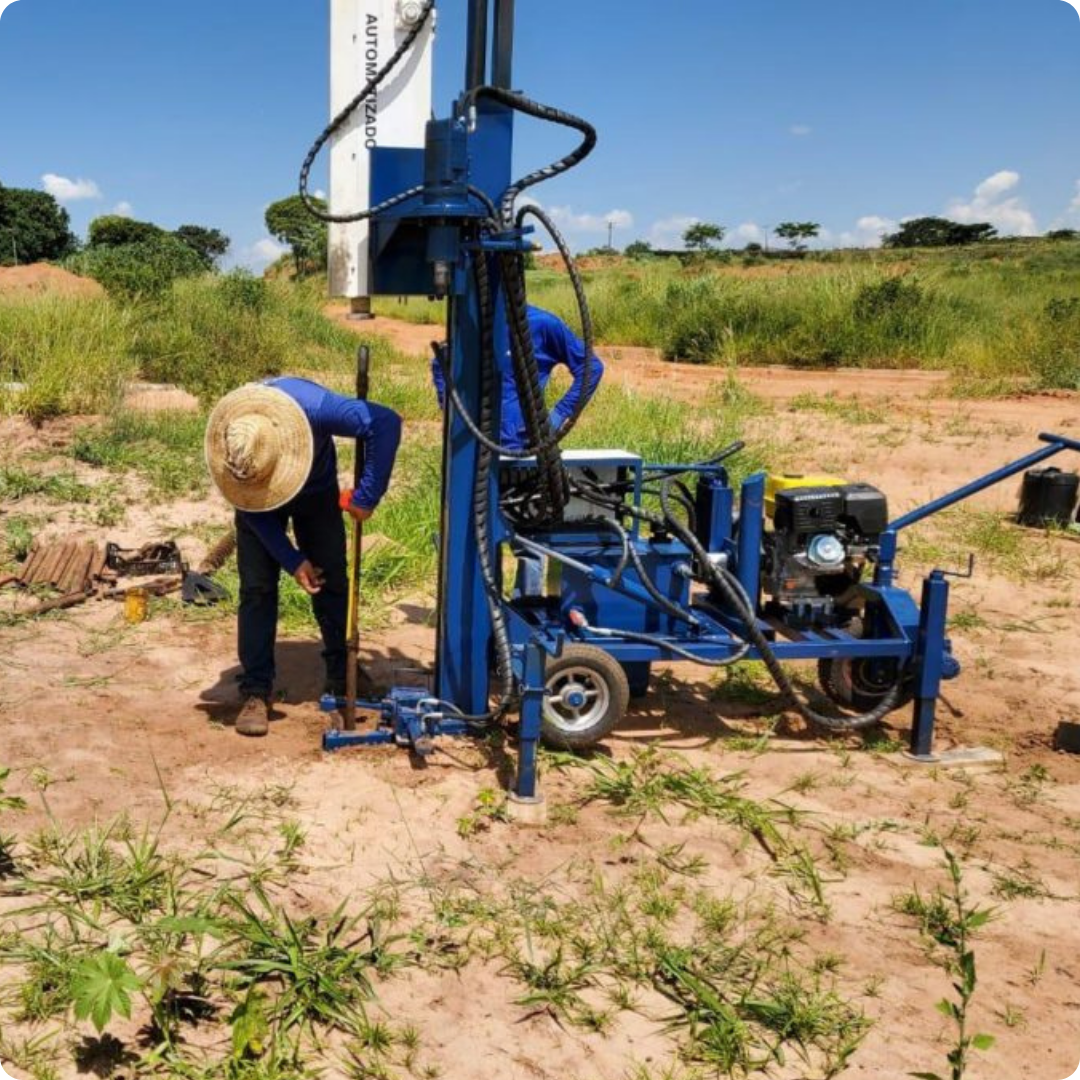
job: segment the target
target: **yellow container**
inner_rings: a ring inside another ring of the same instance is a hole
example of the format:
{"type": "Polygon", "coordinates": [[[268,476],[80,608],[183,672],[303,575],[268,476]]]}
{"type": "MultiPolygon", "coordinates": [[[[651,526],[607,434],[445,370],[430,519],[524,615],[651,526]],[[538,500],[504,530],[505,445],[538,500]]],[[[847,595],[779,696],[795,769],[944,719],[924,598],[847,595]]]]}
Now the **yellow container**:
{"type": "Polygon", "coordinates": [[[125,593],[124,602],[124,616],[127,623],[133,625],[141,623],[147,620],[149,613],[149,591],[143,588],[132,588],[125,593]]]}
{"type": "Polygon", "coordinates": [[[848,484],[847,480],[823,474],[772,474],[766,477],[766,516],[771,519],[775,516],[775,495],[780,491],[795,489],[829,487],[839,487],[848,484]]]}

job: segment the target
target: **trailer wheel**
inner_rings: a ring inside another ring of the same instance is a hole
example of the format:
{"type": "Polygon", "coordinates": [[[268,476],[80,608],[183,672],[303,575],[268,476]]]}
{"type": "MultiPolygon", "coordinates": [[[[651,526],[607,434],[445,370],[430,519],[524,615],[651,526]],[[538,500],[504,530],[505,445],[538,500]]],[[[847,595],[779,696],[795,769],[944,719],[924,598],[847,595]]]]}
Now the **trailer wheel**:
{"type": "Polygon", "coordinates": [[[547,745],[561,749],[583,749],[593,746],[609,734],[624,718],[629,704],[630,692],[627,676],[621,665],[602,649],[584,645],[570,645],[565,648],[561,656],[548,664],[546,678],[547,695],[543,705],[542,738],[547,745]]]}
{"type": "MultiPolygon", "coordinates": [[[[819,659],[818,664],[819,684],[826,695],[840,707],[862,713],[875,710],[899,679],[902,683],[901,692],[892,711],[897,711],[910,703],[914,695],[913,679],[909,664],[902,666],[896,659],[844,658],[840,659],[819,659]]],[[[847,628],[853,637],[862,637],[862,622],[856,618],[847,628]]]]}

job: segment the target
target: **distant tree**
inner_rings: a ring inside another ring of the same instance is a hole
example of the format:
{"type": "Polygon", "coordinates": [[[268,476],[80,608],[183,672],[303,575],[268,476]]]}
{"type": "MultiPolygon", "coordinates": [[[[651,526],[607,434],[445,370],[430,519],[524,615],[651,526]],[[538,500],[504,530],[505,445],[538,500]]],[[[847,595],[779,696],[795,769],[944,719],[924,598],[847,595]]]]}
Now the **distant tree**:
{"type": "Polygon", "coordinates": [[[158,298],[166,295],[176,280],[203,275],[207,269],[199,254],[173,234],[160,230],[160,235],[126,244],[104,244],[90,245],[66,261],[66,266],[76,273],[97,280],[109,293],[128,299],[158,298]]]}
{"type": "Polygon", "coordinates": [[[683,234],[683,241],[687,249],[705,254],[711,251],[722,242],[726,234],[726,229],[718,224],[703,222],[698,222],[688,227],[683,234]]]}
{"type": "Polygon", "coordinates": [[[744,250],[745,254],[750,255],[760,255],[764,253],[764,248],[762,244],[757,242],[752,242],[747,244],[744,250]]]}
{"type": "MultiPolygon", "coordinates": [[[[265,220],[268,231],[277,239],[291,249],[298,276],[302,276],[309,268],[325,269],[328,257],[328,230],[327,225],[309,213],[298,194],[271,204],[266,211],[265,220]]],[[[315,199],[313,203],[321,209],[327,208],[324,201],[315,199]]]]}
{"type": "Polygon", "coordinates": [[[926,248],[956,246],[979,243],[997,237],[997,230],[990,223],[963,224],[939,217],[924,217],[905,222],[897,232],[884,238],[884,246],[891,248],[926,248]]]}
{"type": "Polygon", "coordinates": [[[1080,238],[1080,231],[1069,228],[1063,228],[1050,231],[1046,235],[1046,239],[1053,241],[1061,241],[1074,240],[1080,238]]]}
{"type": "Polygon", "coordinates": [[[174,235],[194,250],[200,257],[208,269],[214,269],[219,259],[225,255],[231,244],[230,238],[217,229],[193,225],[182,225],[175,231],[174,235]]]}
{"type": "Polygon", "coordinates": [[[778,225],[775,230],[776,235],[789,242],[795,251],[802,252],[806,250],[809,241],[817,237],[820,232],[820,225],[812,222],[785,222],[778,225]]]}
{"type": "Polygon", "coordinates": [[[166,235],[166,231],[155,224],[117,215],[106,215],[93,219],[88,228],[88,246],[92,248],[97,247],[117,247],[155,241],[166,235]]]}
{"type": "Polygon", "coordinates": [[[643,240],[637,240],[628,245],[624,251],[624,255],[629,258],[635,260],[639,260],[648,258],[654,254],[653,246],[648,242],[643,240]]]}
{"type": "Polygon", "coordinates": [[[77,249],[77,241],[70,229],[70,220],[67,213],[51,195],[37,190],[5,187],[0,183],[0,265],[61,259],[77,249]]]}

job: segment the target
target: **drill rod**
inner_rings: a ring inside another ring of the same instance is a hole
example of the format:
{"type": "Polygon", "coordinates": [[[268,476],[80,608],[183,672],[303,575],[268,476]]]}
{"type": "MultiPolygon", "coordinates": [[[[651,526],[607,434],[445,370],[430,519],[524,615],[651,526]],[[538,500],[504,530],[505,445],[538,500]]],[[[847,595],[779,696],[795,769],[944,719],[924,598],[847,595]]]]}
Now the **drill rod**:
{"type": "MultiPolygon", "coordinates": [[[[348,599],[346,681],[343,715],[345,731],[356,731],[356,702],[358,690],[359,636],[359,609],[362,566],[363,524],[352,517],[352,558],[350,568],[348,599]]],[[[359,347],[357,365],[356,396],[358,400],[367,401],[369,391],[370,349],[365,345],[359,347]]],[[[365,465],[365,447],[362,439],[357,439],[355,450],[353,491],[360,489],[365,465]]]]}

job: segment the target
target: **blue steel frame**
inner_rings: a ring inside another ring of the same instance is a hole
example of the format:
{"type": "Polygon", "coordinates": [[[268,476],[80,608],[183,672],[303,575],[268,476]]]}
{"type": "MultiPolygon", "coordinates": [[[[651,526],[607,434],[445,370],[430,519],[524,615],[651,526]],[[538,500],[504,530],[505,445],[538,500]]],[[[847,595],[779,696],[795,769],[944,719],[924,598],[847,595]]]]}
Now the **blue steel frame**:
{"type": "MultiPolygon", "coordinates": [[[[425,194],[373,220],[373,277],[377,291],[429,294],[433,280],[441,281],[449,298],[450,368],[467,409],[475,416],[480,408],[480,310],[474,272],[476,259],[488,259],[497,315],[496,338],[500,375],[510,377],[499,274],[490,252],[508,246],[527,251],[525,237],[479,242],[477,220],[485,214],[468,188],[484,190],[496,205],[510,184],[514,124],[511,110],[483,99],[471,113],[459,106],[452,121],[431,122],[427,152],[384,150],[373,155],[373,194],[379,200],[413,185],[425,183],[425,194]]],[[[475,730],[454,712],[477,716],[488,711],[491,623],[480,567],[472,503],[479,448],[461,417],[449,406],[445,423],[435,692],[395,687],[384,701],[357,703],[378,716],[377,730],[367,733],[328,732],[323,741],[326,749],[395,742],[428,754],[432,737],[475,730]]],[[[1066,450],[1080,451],[1080,441],[1044,434],[1045,447],[893,521],[881,537],[873,582],[860,586],[872,636],[857,639],[840,629],[787,631],[780,641],[774,624],[758,621],[780,660],[877,659],[911,667],[915,696],[912,753],[925,757],[931,752],[935,707],[942,680],[959,674],[945,635],[949,587],[944,571],[936,570],[925,580],[921,607],[894,583],[899,531],[1066,450]]],[[[514,795],[527,800],[536,797],[536,761],[543,709],[546,656],[557,656],[568,640],[596,645],[632,671],[648,671],[648,664],[682,658],[668,644],[705,661],[726,659],[739,650],[739,618],[707,596],[688,604],[693,621],[685,625],[665,614],[658,645],[576,630],[560,602],[503,601],[511,636],[514,672],[521,694],[520,755],[514,795]]],[[[580,595],[597,608],[595,623],[616,632],[657,606],[629,568],[617,583],[603,549],[612,536],[569,530],[514,539],[566,566],[580,595]],[[609,611],[616,621],[610,627],[602,620],[609,611]]],[[[722,467],[699,467],[708,486],[709,550],[723,554],[755,606],[759,607],[766,477],[755,475],[742,484],[737,530],[734,526],[733,495],[722,467]]],[[[660,552],[634,530],[630,542],[659,569],[673,599],[689,602],[689,550],[673,540],[660,552]]],[[[485,79],[488,0],[471,0],[466,88],[473,89],[485,79]]],[[[514,0],[495,0],[493,71],[498,85],[510,86],[514,0]]],[[[498,566],[501,547],[513,535],[499,513],[499,468],[492,468],[489,494],[491,559],[498,566]]],[[[327,698],[323,706],[330,712],[338,703],[327,698]]],[[[651,465],[651,473],[673,468],[651,465]]]]}

